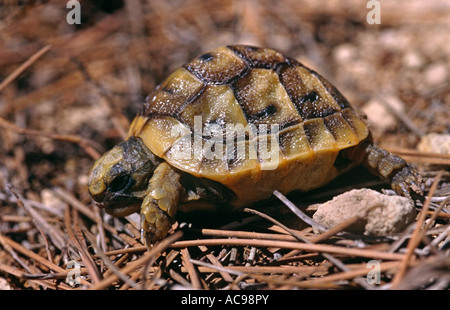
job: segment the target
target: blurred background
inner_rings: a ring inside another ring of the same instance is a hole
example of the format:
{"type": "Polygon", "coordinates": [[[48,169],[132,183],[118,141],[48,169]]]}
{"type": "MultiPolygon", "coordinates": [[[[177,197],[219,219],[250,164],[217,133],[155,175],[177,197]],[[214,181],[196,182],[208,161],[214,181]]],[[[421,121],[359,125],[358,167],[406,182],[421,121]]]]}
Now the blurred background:
{"type": "MultiPolygon", "coordinates": [[[[10,203],[10,194],[7,187],[27,198],[51,206],[55,203],[55,194],[47,189],[57,185],[87,205],[92,202],[86,190],[87,176],[95,158],[124,138],[130,121],[139,110],[146,96],[172,71],[190,59],[209,49],[226,44],[246,44],[273,48],[319,72],[334,84],[352,104],[366,112],[376,141],[385,147],[400,150],[415,150],[427,133],[449,134],[450,128],[450,2],[446,0],[384,0],[380,1],[350,0],[345,1],[289,0],[128,0],[78,1],[80,9],[79,16],[73,15],[74,1],[53,0],[39,1],[0,0],[0,194],[0,215],[17,213],[16,205],[10,203]],[[375,7],[366,7],[371,2],[380,3],[379,24],[368,23],[375,7]],[[71,24],[68,19],[80,17],[79,23],[71,24]]],[[[2,231],[21,230],[15,225],[0,223],[2,231]]],[[[441,152],[432,148],[429,152],[441,152]]]]}

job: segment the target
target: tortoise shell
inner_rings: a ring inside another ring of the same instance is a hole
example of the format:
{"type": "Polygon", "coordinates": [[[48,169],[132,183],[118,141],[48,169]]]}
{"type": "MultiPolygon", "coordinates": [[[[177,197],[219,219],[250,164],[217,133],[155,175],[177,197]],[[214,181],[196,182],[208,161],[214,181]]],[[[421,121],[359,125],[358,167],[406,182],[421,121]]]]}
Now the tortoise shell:
{"type": "Polygon", "coordinates": [[[239,45],[216,48],[197,57],[175,71],[148,96],[143,108],[130,127],[129,136],[139,137],[153,154],[163,159],[173,167],[197,177],[210,179],[222,183],[237,195],[236,204],[243,205],[269,197],[275,188],[287,193],[293,190],[305,191],[325,185],[341,171],[334,164],[340,151],[356,145],[369,137],[369,131],[364,119],[332,84],[320,75],[297,61],[271,49],[239,45]]]}

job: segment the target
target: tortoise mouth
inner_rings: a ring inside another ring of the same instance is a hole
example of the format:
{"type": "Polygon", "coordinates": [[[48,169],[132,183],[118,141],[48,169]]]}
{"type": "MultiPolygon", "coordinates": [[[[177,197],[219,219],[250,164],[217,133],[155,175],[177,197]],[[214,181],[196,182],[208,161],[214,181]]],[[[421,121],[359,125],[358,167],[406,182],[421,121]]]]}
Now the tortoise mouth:
{"type": "Polygon", "coordinates": [[[117,201],[107,202],[98,202],[96,203],[97,207],[98,207],[105,210],[105,212],[113,216],[118,217],[124,217],[139,211],[141,203],[140,202],[140,201],[135,200],[137,201],[123,201],[115,202],[117,201]]]}

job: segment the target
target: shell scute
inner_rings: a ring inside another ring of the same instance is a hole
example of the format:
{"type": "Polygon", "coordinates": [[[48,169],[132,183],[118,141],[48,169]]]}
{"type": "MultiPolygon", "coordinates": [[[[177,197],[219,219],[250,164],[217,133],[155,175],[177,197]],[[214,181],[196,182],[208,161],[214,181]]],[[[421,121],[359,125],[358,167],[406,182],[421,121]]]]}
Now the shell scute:
{"type": "Polygon", "coordinates": [[[193,102],[185,106],[179,115],[182,121],[193,129],[195,125],[195,117],[200,117],[202,129],[204,132],[209,126],[217,125],[224,129],[227,124],[233,124],[238,123],[246,125],[247,123],[246,119],[235,97],[231,88],[227,85],[207,85],[205,89],[199,97],[193,102]]]}
{"type": "Polygon", "coordinates": [[[367,125],[360,115],[359,115],[352,109],[350,108],[346,108],[342,110],[341,114],[343,117],[351,127],[356,134],[357,136],[360,141],[364,140],[369,134],[369,131],[367,125]]]}
{"type": "Polygon", "coordinates": [[[359,142],[358,136],[356,134],[345,119],[342,117],[341,113],[336,113],[331,115],[324,118],[324,123],[326,127],[332,134],[337,143],[337,147],[341,149],[358,144],[359,142]]]}
{"type": "Polygon", "coordinates": [[[144,115],[158,114],[169,115],[173,115],[187,102],[189,102],[195,98],[201,91],[204,85],[201,81],[184,68],[180,68],[175,71],[161,84],[156,88],[154,92],[144,104],[144,115]]]}
{"type": "Polygon", "coordinates": [[[235,46],[227,46],[232,50],[248,62],[252,68],[256,68],[275,69],[281,64],[287,61],[283,54],[280,53],[271,49],[268,49],[250,46],[240,45],[235,46]]]}
{"type": "MultiPolygon", "coordinates": [[[[246,46],[229,46],[214,49],[195,58],[173,73],[155,91],[145,104],[143,112],[134,121],[130,134],[141,137],[150,150],[173,166],[196,176],[217,180],[228,186],[236,192],[245,191],[244,184],[257,181],[261,177],[267,182],[280,182],[288,192],[291,182],[281,180],[281,176],[300,171],[308,173],[309,169],[318,169],[322,162],[332,163],[340,150],[357,144],[369,136],[366,123],[334,86],[317,73],[305,67],[300,63],[273,50],[246,46]]],[[[335,174],[334,170],[321,170],[316,183],[320,183],[335,174]]]]}
{"type": "Polygon", "coordinates": [[[143,123],[140,133],[138,135],[143,141],[145,145],[150,146],[151,151],[158,157],[164,157],[167,151],[174,147],[177,141],[186,136],[190,137],[191,132],[190,128],[171,116],[158,116],[150,119],[143,123]],[[155,140],[159,142],[155,144],[155,140]]]}
{"type": "Polygon", "coordinates": [[[328,116],[341,110],[341,108],[328,90],[322,83],[319,77],[312,73],[312,71],[302,66],[296,65],[291,65],[289,66],[284,66],[280,71],[280,78],[285,87],[287,92],[303,120],[314,118],[319,118],[328,116]]]}
{"type": "Polygon", "coordinates": [[[226,84],[231,80],[239,76],[247,69],[247,65],[242,58],[241,58],[228,48],[224,47],[220,47],[201,55],[185,65],[186,68],[204,82],[210,84],[226,84]]]}
{"type": "Polygon", "coordinates": [[[296,158],[300,159],[313,156],[313,150],[309,142],[302,124],[297,125],[286,131],[280,133],[279,140],[280,138],[280,146],[282,151],[288,159],[292,158],[296,158]]]}
{"type": "Polygon", "coordinates": [[[263,124],[279,124],[282,129],[287,124],[300,123],[302,119],[297,112],[283,86],[280,82],[278,76],[275,71],[266,69],[253,69],[250,73],[236,81],[233,86],[236,96],[247,118],[248,122],[256,125],[263,124]]]}
{"type": "Polygon", "coordinates": [[[337,146],[336,141],[330,131],[326,127],[322,118],[316,118],[314,119],[304,121],[304,126],[305,134],[312,148],[315,152],[337,150],[337,146]]]}
{"type": "Polygon", "coordinates": [[[231,174],[242,173],[246,171],[255,171],[260,169],[260,165],[259,161],[257,157],[257,150],[254,139],[250,140],[245,139],[241,139],[234,143],[228,143],[227,148],[227,162],[228,168],[231,174]]]}

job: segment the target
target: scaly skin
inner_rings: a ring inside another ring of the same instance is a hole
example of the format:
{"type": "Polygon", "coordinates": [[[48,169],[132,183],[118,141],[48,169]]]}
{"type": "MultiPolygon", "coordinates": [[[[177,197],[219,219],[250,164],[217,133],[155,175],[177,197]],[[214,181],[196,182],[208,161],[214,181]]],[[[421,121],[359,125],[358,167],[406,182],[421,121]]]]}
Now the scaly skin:
{"type": "Polygon", "coordinates": [[[147,193],[142,203],[140,212],[141,216],[141,228],[147,244],[153,243],[165,237],[170,229],[175,216],[179,201],[180,194],[183,189],[180,183],[180,175],[167,163],[163,162],[155,169],[154,173],[149,182],[147,193]]]}
{"type": "Polygon", "coordinates": [[[410,198],[410,190],[423,195],[420,188],[421,178],[417,171],[404,160],[396,155],[391,153],[372,143],[370,136],[368,139],[357,146],[346,150],[344,156],[350,159],[356,163],[360,163],[366,167],[369,171],[387,183],[391,185],[392,189],[400,195],[410,198]]]}

